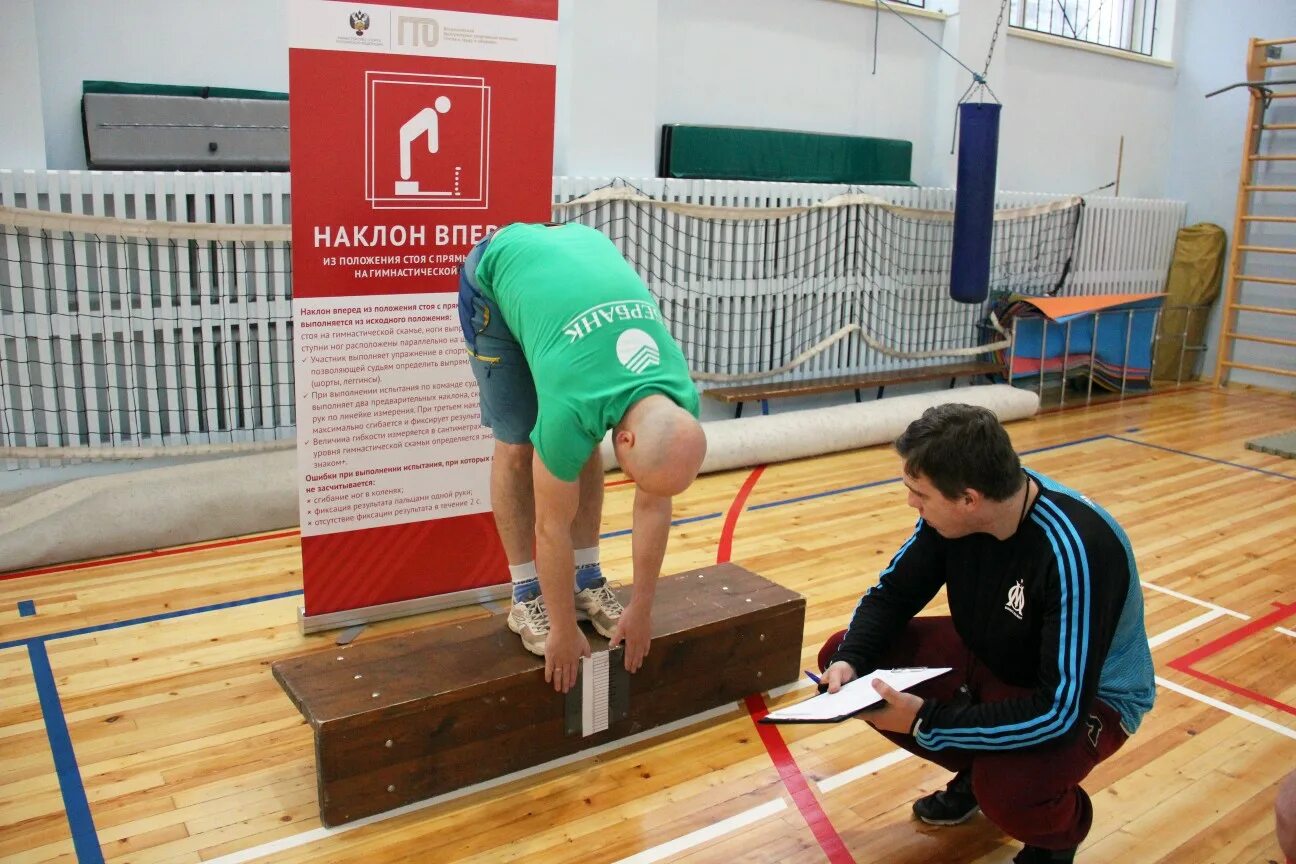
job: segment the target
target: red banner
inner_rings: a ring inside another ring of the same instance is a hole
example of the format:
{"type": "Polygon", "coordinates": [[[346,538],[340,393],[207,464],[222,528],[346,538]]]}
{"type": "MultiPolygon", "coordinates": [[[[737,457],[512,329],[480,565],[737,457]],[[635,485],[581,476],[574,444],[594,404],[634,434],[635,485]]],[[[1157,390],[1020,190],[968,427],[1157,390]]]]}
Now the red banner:
{"type": "Polygon", "coordinates": [[[304,586],[307,617],[506,583],[508,570],[489,510],[489,463],[494,442],[479,422],[476,388],[457,329],[457,267],[473,244],[495,227],[515,221],[546,221],[550,214],[557,0],[440,0],[372,6],[321,0],[291,0],[290,94],[295,372],[304,586]]]}

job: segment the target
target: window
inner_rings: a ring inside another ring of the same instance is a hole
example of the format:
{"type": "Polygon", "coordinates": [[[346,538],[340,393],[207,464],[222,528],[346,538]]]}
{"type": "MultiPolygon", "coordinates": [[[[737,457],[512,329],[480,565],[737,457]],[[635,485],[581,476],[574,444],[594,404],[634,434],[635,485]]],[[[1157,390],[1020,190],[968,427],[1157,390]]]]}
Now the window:
{"type": "Polygon", "coordinates": [[[1157,0],[1010,0],[1010,25],[1017,28],[1152,56],[1157,0]]]}

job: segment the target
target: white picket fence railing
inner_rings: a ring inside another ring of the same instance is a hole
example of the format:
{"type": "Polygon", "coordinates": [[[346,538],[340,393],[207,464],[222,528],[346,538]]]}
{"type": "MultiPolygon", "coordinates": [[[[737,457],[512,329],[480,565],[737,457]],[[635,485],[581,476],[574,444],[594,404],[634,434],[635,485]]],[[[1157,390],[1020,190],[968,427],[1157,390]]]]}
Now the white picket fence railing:
{"type": "MultiPolygon", "coordinates": [[[[295,431],[292,369],[291,250],[287,241],[242,244],[190,239],[151,240],[111,235],[74,239],[68,234],[19,232],[0,224],[0,446],[162,446],[270,441],[292,437],[295,431]]],[[[0,205],[62,213],[226,226],[289,224],[291,217],[288,175],[246,173],[20,172],[0,170],[0,205]]],[[[1159,292],[1163,289],[1175,239],[1185,217],[1185,205],[1175,201],[1092,198],[1083,211],[1077,251],[1065,293],[1159,292]]],[[[834,185],[631,178],[624,181],[655,198],[693,203],[745,207],[809,205],[848,190],[834,185]]],[[[953,208],[953,190],[893,187],[852,187],[898,205],[934,209],[953,208]]],[[[862,365],[895,365],[892,358],[869,358],[845,349],[816,359],[805,374],[860,370],[862,365]]],[[[554,203],[564,202],[611,183],[615,178],[555,177],[554,203]]],[[[996,207],[1030,207],[1058,196],[1001,192],[996,207]]],[[[969,317],[976,309],[950,302],[935,314],[969,317]]],[[[904,342],[920,349],[924,334],[915,332],[904,342]]],[[[652,232],[651,220],[635,230],[652,232]]]]}

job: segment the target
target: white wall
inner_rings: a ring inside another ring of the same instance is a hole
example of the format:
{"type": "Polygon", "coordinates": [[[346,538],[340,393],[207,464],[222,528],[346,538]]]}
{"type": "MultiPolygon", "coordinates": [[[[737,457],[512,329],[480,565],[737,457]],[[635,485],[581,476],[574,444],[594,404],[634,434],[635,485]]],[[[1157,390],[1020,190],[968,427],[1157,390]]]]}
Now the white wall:
{"type": "MultiPolygon", "coordinates": [[[[937,84],[936,50],[891,13],[882,13],[877,74],[872,74],[874,10],[826,0],[661,0],[658,30],[658,86],[656,112],[659,123],[691,123],[750,126],[907,139],[914,142],[914,167],[927,165],[934,142],[929,131],[935,115],[927,97],[937,84]]],[[[909,18],[939,42],[941,22],[909,18]]]]}
{"type": "Polygon", "coordinates": [[[36,41],[36,18],[34,0],[0,0],[0,55],[4,60],[0,67],[0,153],[0,166],[46,168],[44,126],[41,113],[42,98],[36,41]]]}
{"type": "Polygon", "coordinates": [[[1121,136],[1125,136],[1121,176],[1121,195],[1131,197],[1165,197],[1169,168],[1164,151],[1166,132],[1172,124],[1177,69],[1070,47],[1044,43],[1013,35],[1008,39],[1006,91],[999,94],[1005,103],[1000,136],[999,187],[1012,190],[1087,193],[1115,180],[1121,136]]]}
{"type": "MultiPolygon", "coordinates": [[[[1167,142],[1168,162],[1167,194],[1188,201],[1188,222],[1212,222],[1228,230],[1230,250],[1236,241],[1232,235],[1249,98],[1242,88],[1207,99],[1205,94],[1245,79],[1249,38],[1274,39],[1296,37],[1296,3],[1267,0],[1232,0],[1226,5],[1203,0],[1179,0],[1188,3],[1186,19],[1182,24],[1182,77],[1174,99],[1174,119],[1167,142]]],[[[1291,369],[1294,348],[1237,342],[1234,361],[1291,369]]],[[[1245,286],[1242,303],[1296,309],[1296,287],[1251,283],[1245,286]]],[[[1296,280],[1296,256],[1252,255],[1244,263],[1243,272],[1296,280]]],[[[1289,339],[1296,338],[1296,317],[1255,315],[1243,323],[1246,332],[1289,339]]],[[[1255,213],[1296,216],[1296,193],[1275,193],[1253,199],[1255,213]]],[[[1257,245],[1296,247],[1296,230],[1290,225],[1253,232],[1249,241],[1257,245]]],[[[1296,391],[1296,378],[1237,370],[1229,380],[1296,391]]],[[[1260,176],[1262,184],[1296,186],[1296,164],[1267,167],[1260,176]]],[[[1267,152],[1296,153],[1296,132],[1267,133],[1262,142],[1267,152]]],[[[1266,122],[1296,124],[1296,100],[1275,100],[1266,122]]],[[[1207,338],[1209,349],[1205,367],[1209,373],[1215,364],[1220,314],[1217,306],[1207,338]]],[[[1296,79],[1296,66],[1271,70],[1271,77],[1296,79]]],[[[1296,60],[1296,44],[1284,46],[1284,60],[1296,60]]]]}
{"type": "Polygon", "coordinates": [[[656,175],[655,148],[656,122],[654,108],[657,91],[658,0],[618,0],[609,3],[596,0],[560,0],[560,53],[555,126],[555,174],[647,176],[656,175]]]}
{"type": "MultiPolygon", "coordinates": [[[[86,166],[80,112],[82,80],[110,80],[139,83],[229,87],[281,91],[288,90],[286,11],[279,0],[58,0],[40,0],[36,4],[36,32],[48,168],[82,168],[86,166]]],[[[13,61],[7,56],[2,62],[6,68],[13,61]]],[[[4,167],[19,168],[31,166],[12,164],[4,167]]]]}
{"type": "MultiPolygon", "coordinates": [[[[929,186],[951,184],[950,117],[970,78],[905,22],[937,42],[960,28],[972,34],[945,40],[970,67],[981,69],[987,29],[968,26],[974,15],[993,21],[993,9],[973,7],[949,22],[881,13],[876,75],[873,71],[875,9],[831,0],[560,0],[561,40],[555,171],[564,174],[644,176],[655,173],[658,140],[662,123],[716,123],[901,138],[914,142],[914,179],[929,186]]],[[[34,18],[36,63],[16,50],[3,52],[6,76],[39,91],[48,168],[85,167],[79,106],[83,79],[287,90],[286,13],[282,0],[39,0],[0,0],[21,27],[34,18]]],[[[1114,179],[1117,137],[1126,134],[1124,195],[1166,195],[1166,164],[1160,148],[1174,112],[1175,70],[1001,35],[990,82],[1006,105],[1001,136],[1000,187],[1023,191],[1086,191],[1114,179]]],[[[45,167],[20,154],[6,131],[5,167],[45,167]]],[[[5,35],[15,48],[32,40],[5,35]]]]}

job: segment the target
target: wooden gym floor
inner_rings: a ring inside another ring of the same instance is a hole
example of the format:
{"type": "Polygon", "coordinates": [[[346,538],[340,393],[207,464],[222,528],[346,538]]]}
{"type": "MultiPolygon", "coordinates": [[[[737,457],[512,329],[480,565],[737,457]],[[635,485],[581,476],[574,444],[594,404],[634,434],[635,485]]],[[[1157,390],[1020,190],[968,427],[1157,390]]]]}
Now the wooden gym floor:
{"type": "MultiPolygon", "coordinates": [[[[809,727],[755,727],[747,706],[737,704],[644,738],[393,815],[327,832],[318,822],[311,733],[268,672],[273,659],[330,646],[332,635],[300,636],[296,625],[301,563],[296,531],[271,534],[0,579],[0,861],[484,862],[739,861],[1006,863],[1017,846],[981,816],[959,828],[929,828],[910,819],[910,801],[946,783],[944,771],[898,752],[861,722],[809,727]]],[[[1271,810],[1277,783],[1296,762],[1296,462],[1245,449],[1246,440],[1296,428],[1296,399],[1279,394],[1201,387],[1037,416],[1008,427],[1027,464],[1091,495],[1125,524],[1138,555],[1159,682],[1156,707],[1135,737],[1085,782],[1095,801],[1095,823],[1078,861],[1194,864],[1278,861],[1271,810]]],[[[665,573],[730,559],[806,595],[805,669],[824,638],[841,626],[912,525],[893,452],[882,447],[702,477],[679,501],[665,573]]],[[[631,490],[611,475],[606,503],[607,531],[628,527],[631,490]]],[[[369,627],[360,637],[490,613],[472,607],[369,627]]],[[[628,583],[629,538],[618,536],[604,542],[605,570],[628,583]]],[[[770,706],[804,697],[801,688],[764,696],[770,706]]]]}

